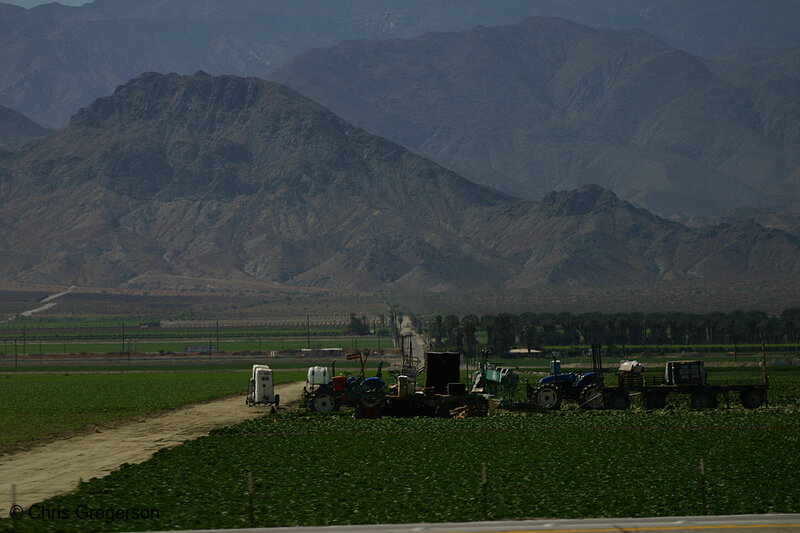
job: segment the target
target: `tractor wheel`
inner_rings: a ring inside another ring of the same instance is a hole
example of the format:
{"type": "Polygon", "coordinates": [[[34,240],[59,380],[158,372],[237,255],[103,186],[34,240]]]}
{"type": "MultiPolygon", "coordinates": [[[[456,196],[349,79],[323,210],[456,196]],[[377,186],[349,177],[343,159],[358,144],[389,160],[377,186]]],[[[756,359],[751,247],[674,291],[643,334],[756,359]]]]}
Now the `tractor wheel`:
{"type": "Polygon", "coordinates": [[[562,399],[558,390],[554,387],[545,385],[537,387],[534,391],[534,398],[537,405],[543,409],[552,410],[556,410],[560,408],[562,399]]]}
{"type": "Polygon", "coordinates": [[[666,395],[662,392],[654,391],[649,392],[642,393],[642,400],[644,408],[648,410],[661,409],[666,408],[666,395]]]}
{"type": "Polygon", "coordinates": [[[279,407],[280,401],[280,396],[279,394],[275,394],[274,399],[274,403],[275,407],[279,407]]]}
{"type": "Polygon", "coordinates": [[[590,385],[581,392],[579,396],[580,407],[586,409],[593,409],[595,410],[603,408],[603,395],[596,385],[590,385]]]}
{"type": "Polygon", "coordinates": [[[604,394],[605,405],[608,409],[615,410],[625,410],[629,408],[630,404],[630,398],[628,392],[624,391],[613,391],[605,395],[604,394]]]}
{"type": "Polygon", "coordinates": [[[313,395],[310,401],[309,407],[311,411],[318,412],[327,412],[334,411],[336,407],[333,396],[327,393],[319,393],[313,395]]]}
{"type": "Polygon", "coordinates": [[[743,407],[747,409],[753,409],[763,406],[765,399],[765,395],[763,391],[750,389],[740,391],[740,400],[743,407]]]}
{"type": "Polygon", "coordinates": [[[359,400],[360,404],[368,408],[373,408],[381,405],[382,401],[381,397],[363,397],[359,400]]]}
{"type": "Polygon", "coordinates": [[[696,392],[691,394],[690,400],[690,404],[692,408],[700,409],[709,408],[717,408],[717,398],[715,394],[708,392],[696,392]]]}

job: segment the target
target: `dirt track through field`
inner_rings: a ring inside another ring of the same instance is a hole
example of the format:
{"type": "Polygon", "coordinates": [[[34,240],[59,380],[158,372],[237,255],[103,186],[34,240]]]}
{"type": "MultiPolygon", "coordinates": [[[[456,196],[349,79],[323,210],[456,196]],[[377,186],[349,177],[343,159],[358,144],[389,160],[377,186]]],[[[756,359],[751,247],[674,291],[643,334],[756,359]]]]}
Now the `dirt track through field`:
{"type": "MultiPolygon", "coordinates": [[[[25,451],[0,457],[0,516],[7,517],[12,503],[12,485],[16,490],[15,502],[25,508],[52,496],[73,491],[81,479],[88,480],[94,477],[103,477],[124,463],[134,464],[146,461],[158,450],[176,446],[182,443],[208,434],[210,430],[238,423],[268,413],[270,407],[260,406],[247,407],[243,396],[192,405],[149,417],[144,417],[87,435],[82,435],[53,442],[25,451]]],[[[299,382],[276,385],[276,393],[281,394],[282,403],[298,403],[304,383],[299,382]]]]}

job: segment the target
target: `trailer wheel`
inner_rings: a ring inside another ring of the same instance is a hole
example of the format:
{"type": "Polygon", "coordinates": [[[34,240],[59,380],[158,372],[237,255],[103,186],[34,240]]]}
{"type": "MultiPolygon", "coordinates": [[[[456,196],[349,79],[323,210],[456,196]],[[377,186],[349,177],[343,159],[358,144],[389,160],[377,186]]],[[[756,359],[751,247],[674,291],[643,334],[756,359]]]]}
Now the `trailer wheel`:
{"type": "Polygon", "coordinates": [[[593,409],[595,410],[604,408],[603,394],[598,388],[596,384],[587,387],[580,393],[579,397],[580,407],[586,409],[593,409]]]}
{"type": "Polygon", "coordinates": [[[662,392],[653,391],[649,392],[642,393],[642,400],[644,408],[648,410],[661,409],[666,408],[666,395],[662,392]]]}
{"type": "Polygon", "coordinates": [[[561,396],[556,388],[548,385],[537,387],[534,391],[534,397],[537,405],[543,409],[552,410],[556,410],[560,408],[562,399],[561,396]]]}
{"type": "Polygon", "coordinates": [[[712,408],[716,408],[718,404],[716,395],[712,393],[708,392],[696,392],[691,394],[690,403],[691,407],[697,409],[712,408]]]}
{"type": "Polygon", "coordinates": [[[333,396],[327,393],[320,393],[312,396],[309,406],[310,410],[316,412],[327,412],[334,411],[336,407],[333,396]]]}
{"type": "Polygon", "coordinates": [[[274,403],[275,407],[279,407],[280,401],[280,396],[279,394],[275,394],[274,399],[274,403]]]}
{"type": "Polygon", "coordinates": [[[763,391],[749,389],[751,390],[744,390],[740,391],[740,400],[743,407],[747,409],[754,409],[762,406],[765,401],[765,395],[763,391]]]}
{"type": "Polygon", "coordinates": [[[627,410],[630,406],[630,398],[628,392],[624,391],[614,391],[604,396],[606,407],[613,410],[627,410]]]}

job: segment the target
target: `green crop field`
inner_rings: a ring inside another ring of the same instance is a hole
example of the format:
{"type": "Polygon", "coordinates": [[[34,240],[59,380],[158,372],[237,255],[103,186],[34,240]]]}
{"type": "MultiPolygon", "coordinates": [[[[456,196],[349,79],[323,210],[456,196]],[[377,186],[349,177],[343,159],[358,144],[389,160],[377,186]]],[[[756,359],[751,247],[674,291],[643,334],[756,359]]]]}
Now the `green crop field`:
{"type": "MultiPolygon", "coordinates": [[[[534,517],[578,517],[695,515],[704,513],[704,498],[709,514],[800,512],[800,489],[795,474],[800,467],[800,412],[795,408],[775,407],[752,411],[732,410],[636,412],[570,411],[546,414],[511,414],[469,419],[398,419],[360,420],[344,415],[281,414],[248,421],[169,450],[160,451],[147,463],[124,466],[105,478],[83,482],[75,493],[46,500],[47,509],[64,509],[70,516],[53,520],[22,518],[15,523],[19,531],[70,531],[223,528],[259,526],[433,522],[534,517]],[[97,509],[147,510],[151,519],[82,519],[75,515],[79,507],[97,509]],[[487,466],[486,501],[481,486],[481,463],[487,466]],[[700,458],[705,462],[704,497],[698,468],[700,458]],[[248,496],[248,470],[253,476],[252,508],[248,496]]],[[[0,525],[10,531],[12,523],[6,518],[0,525]]]]}
{"type": "MultiPolygon", "coordinates": [[[[10,374],[0,375],[0,451],[6,445],[75,429],[91,424],[100,424],[113,420],[181,406],[190,403],[240,393],[247,393],[248,375],[242,372],[181,372],[177,373],[67,374],[10,374]]],[[[276,376],[278,383],[306,378],[304,372],[286,372],[276,376]]]]}
{"type": "Polygon", "coordinates": [[[312,338],[310,343],[305,339],[293,338],[277,339],[271,338],[239,340],[224,338],[218,344],[214,338],[190,337],[181,338],[175,337],[170,340],[151,340],[141,339],[126,341],[124,345],[120,342],[87,340],[81,341],[76,340],[53,342],[28,340],[24,345],[20,340],[8,339],[0,340],[0,355],[29,355],[67,353],[117,353],[127,351],[148,353],[163,352],[182,353],[185,345],[212,345],[222,352],[243,352],[292,350],[298,351],[311,345],[312,348],[340,348],[346,351],[356,351],[362,349],[380,349],[392,347],[391,339],[374,337],[350,337],[312,338]]]}
{"type": "MultiPolygon", "coordinates": [[[[10,374],[35,372],[40,373],[112,372],[116,373],[159,372],[171,372],[188,371],[192,372],[209,371],[229,371],[250,372],[251,364],[256,362],[266,364],[276,371],[306,370],[311,366],[330,366],[331,359],[305,358],[260,358],[256,356],[248,357],[238,362],[227,359],[216,362],[212,355],[207,362],[179,362],[153,363],[134,360],[129,365],[124,357],[119,358],[117,362],[89,363],[84,362],[78,363],[44,361],[40,363],[34,357],[16,368],[12,365],[0,366],[0,371],[10,374]]],[[[357,361],[337,360],[336,370],[353,373],[360,369],[357,361]]],[[[375,370],[381,358],[376,357],[368,360],[365,364],[366,369],[375,370]]],[[[386,358],[383,362],[388,363],[390,358],[386,358]]]]}

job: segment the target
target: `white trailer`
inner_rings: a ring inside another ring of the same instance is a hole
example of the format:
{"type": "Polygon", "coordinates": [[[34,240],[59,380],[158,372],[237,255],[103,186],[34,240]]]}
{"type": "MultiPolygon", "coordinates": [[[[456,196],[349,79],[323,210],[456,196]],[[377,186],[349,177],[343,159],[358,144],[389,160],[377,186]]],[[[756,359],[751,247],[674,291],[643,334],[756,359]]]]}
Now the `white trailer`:
{"type": "Polygon", "coordinates": [[[261,365],[257,364],[252,366],[252,373],[250,381],[250,390],[246,401],[247,405],[261,404],[279,406],[280,396],[274,392],[274,382],[272,370],[266,365],[261,365]]]}

